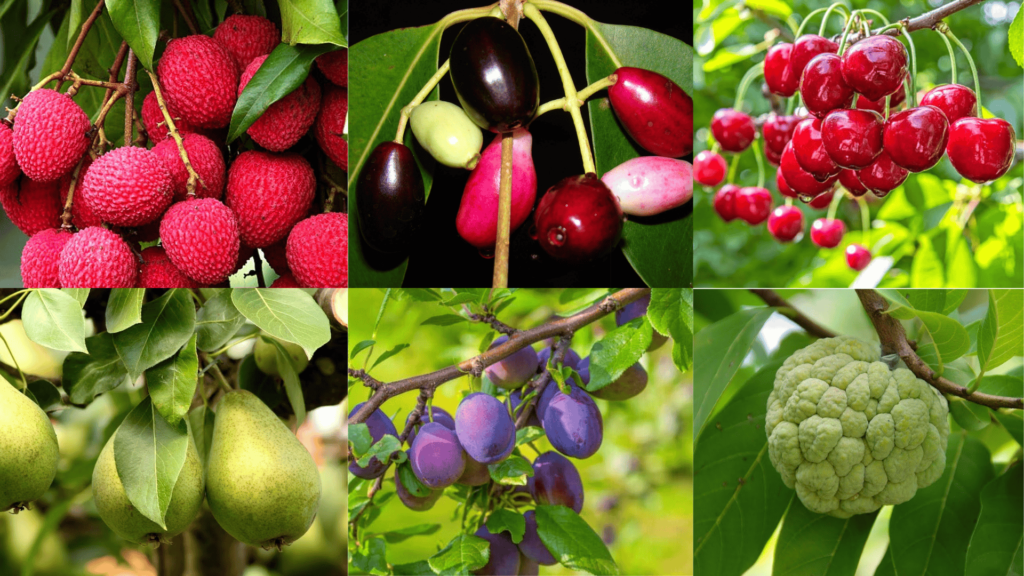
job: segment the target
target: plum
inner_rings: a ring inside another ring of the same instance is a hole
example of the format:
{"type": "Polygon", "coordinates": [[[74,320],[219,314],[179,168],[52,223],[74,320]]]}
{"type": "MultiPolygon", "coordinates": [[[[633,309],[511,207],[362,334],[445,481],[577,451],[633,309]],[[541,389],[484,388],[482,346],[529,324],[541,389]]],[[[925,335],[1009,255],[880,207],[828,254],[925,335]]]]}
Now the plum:
{"type": "Polygon", "coordinates": [[[508,532],[501,532],[493,535],[484,524],[473,534],[488,541],[490,545],[490,555],[487,564],[473,572],[473,574],[483,576],[517,576],[520,568],[520,553],[518,548],[513,542],[508,532]]]}
{"type": "MultiPolygon", "coordinates": [[[[580,356],[570,348],[567,350],[563,360],[563,365],[567,365],[574,369],[578,369],[579,364],[581,360],[580,356]]],[[[543,348],[538,354],[538,363],[537,372],[541,373],[547,364],[552,352],[550,348],[543,348]]]]}
{"type": "MultiPolygon", "coordinates": [[[[418,430],[425,424],[431,421],[439,423],[443,425],[451,430],[455,430],[455,425],[454,420],[448,412],[438,407],[430,406],[429,409],[430,418],[428,419],[427,409],[420,417],[420,422],[411,428],[407,442],[410,447],[413,444],[418,430]]],[[[412,417],[411,411],[406,421],[407,427],[412,417]]]]}
{"type": "Polygon", "coordinates": [[[501,461],[508,457],[515,445],[516,432],[514,423],[506,406],[494,397],[484,393],[477,392],[467,396],[461,401],[455,416],[455,433],[469,457],[483,464],[493,464],[501,461]]]}
{"type": "Polygon", "coordinates": [[[520,552],[520,566],[518,576],[539,576],[539,564],[528,558],[520,552]]]}
{"type": "MultiPolygon", "coordinates": [[[[550,401],[556,393],[562,393],[560,389],[555,381],[551,381],[544,389],[539,398],[535,406],[535,413],[543,426],[544,411],[550,401]]],[[[574,379],[569,379],[567,383],[571,389],[579,388],[574,379]]]]}
{"type": "MultiPolygon", "coordinates": [[[[621,326],[639,317],[646,315],[650,302],[650,295],[647,295],[624,306],[620,309],[616,311],[615,316],[616,325],[621,326]]],[[[667,341],[668,337],[660,334],[654,330],[651,343],[646,350],[651,351],[661,347],[667,341]]]]}
{"type": "Polygon", "coordinates": [[[489,470],[487,466],[476,461],[467,455],[465,469],[462,475],[455,483],[470,486],[479,486],[488,483],[491,479],[489,470]]]}
{"type": "Polygon", "coordinates": [[[409,492],[401,481],[398,466],[396,466],[394,479],[395,481],[397,494],[401,502],[407,507],[415,511],[425,511],[431,509],[443,493],[441,490],[431,490],[430,494],[424,497],[417,496],[409,492]]]}
{"type": "Polygon", "coordinates": [[[410,464],[417,478],[429,488],[440,490],[455,483],[464,472],[466,455],[455,432],[436,422],[431,422],[422,426],[414,442],[408,452],[410,464]]]}
{"type": "Polygon", "coordinates": [[[573,464],[566,458],[560,454],[548,451],[542,454],[534,461],[533,466],[534,476],[528,478],[528,489],[538,504],[559,505],[569,507],[578,514],[582,510],[584,499],[583,485],[579,473],[573,464]]]}
{"type": "MultiPolygon", "coordinates": [[[[367,426],[374,443],[378,442],[386,435],[399,436],[393,422],[378,408],[364,422],[367,426]]],[[[365,479],[373,479],[382,475],[385,470],[385,466],[377,457],[373,457],[369,462],[366,467],[362,467],[354,460],[350,462],[349,469],[355,476],[365,479]]],[[[349,414],[350,419],[365,403],[358,403],[349,414]]]]}
{"type": "Polygon", "coordinates": [[[572,386],[569,394],[558,391],[547,401],[541,416],[542,425],[552,446],[561,453],[574,458],[588,458],[597,452],[603,440],[603,423],[601,414],[596,404],[587,392],[576,386],[572,386]]]}
{"type": "MultiPolygon", "coordinates": [[[[497,387],[505,389],[514,389],[522,387],[535,373],[539,361],[537,353],[531,347],[527,346],[498,362],[486,367],[485,372],[488,377],[497,387]]],[[[490,349],[500,346],[509,340],[508,336],[502,335],[491,344],[490,349]]]]}
{"type": "MultiPolygon", "coordinates": [[[[637,395],[645,389],[648,382],[648,374],[641,364],[638,362],[625,370],[616,380],[604,387],[590,392],[593,397],[611,401],[619,401],[628,399],[637,395]]],[[[589,383],[589,356],[582,361],[579,371],[581,378],[585,384],[589,383]]]]}
{"type": "Polygon", "coordinates": [[[686,161],[656,156],[645,156],[631,159],[605,173],[601,178],[618,200],[623,212],[633,216],[653,216],[685,204],[692,198],[693,183],[691,165],[686,161]]]}
{"type": "Polygon", "coordinates": [[[483,139],[480,128],[472,121],[460,107],[451,103],[439,100],[426,102],[415,107],[410,116],[409,123],[416,138],[422,147],[441,164],[455,168],[473,169],[479,160],[483,139]]]}
{"type": "Polygon", "coordinates": [[[536,515],[534,509],[524,513],[525,525],[525,532],[521,542],[519,544],[520,551],[528,558],[539,564],[548,566],[556,564],[557,561],[546,546],[539,537],[537,526],[536,515]]]}

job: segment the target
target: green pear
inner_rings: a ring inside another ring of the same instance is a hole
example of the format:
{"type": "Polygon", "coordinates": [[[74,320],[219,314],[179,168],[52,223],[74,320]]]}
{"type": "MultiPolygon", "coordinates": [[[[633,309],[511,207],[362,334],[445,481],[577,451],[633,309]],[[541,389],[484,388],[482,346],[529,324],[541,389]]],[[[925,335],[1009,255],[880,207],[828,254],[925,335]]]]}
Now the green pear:
{"type": "MultiPolygon", "coordinates": [[[[260,336],[256,341],[254,348],[255,360],[258,368],[267,375],[280,376],[277,360],[277,348],[273,343],[266,340],[267,336],[260,336]]],[[[297,374],[303,372],[308,365],[309,361],[302,347],[297,344],[274,339],[283,346],[290,356],[294,367],[297,374]]]]}
{"type": "Polygon", "coordinates": [[[310,454],[275,414],[255,395],[245,390],[235,390],[226,394],[217,407],[213,437],[208,457],[207,496],[209,506],[217,522],[232,536],[243,543],[264,548],[280,547],[290,544],[306,533],[316,516],[321,496],[321,484],[317,468],[310,454]]]}
{"type": "MultiPolygon", "coordinates": [[[[3,515],[7,518],[0,517],[0,523],[7,523],[6,535],[0,539],[0,573],[9,574],[21,573],[37,537],[44,527],[44,517],[38,510],[28,510],[16,515],[3,515]],[[7,572],[3,572],[5,555],[8,561],[7,572]]],[[[44,536],[34,557],[32,573],[38,576],[65,575],[69,573],[66,545],[57,532],[51,531],[44,536]]]]}
{"type": "Polygon", "coordinates": [[[39,406],[5,380],[0,377],[0,512],[12,509],[16,512],[26,507],[28,503],[39,499],[51,485],[56,474],[59,455],[57,437],[49,418],[39,406]]]}
{"type": "Polygon", "coordinates": [[[185,462],[173,490],[165,518],[166,530],[141,514],[130,502],[116,467],[114,451],[115,432],[101,451],[93,473],[92,486],[96,507],[101,518],[112,531],[125,540],[138,544],[150,544],[168,541],[185,530],[196,517],[203,502],[204,492],[203,468],[195,445],[190,433],[185,462]]]}

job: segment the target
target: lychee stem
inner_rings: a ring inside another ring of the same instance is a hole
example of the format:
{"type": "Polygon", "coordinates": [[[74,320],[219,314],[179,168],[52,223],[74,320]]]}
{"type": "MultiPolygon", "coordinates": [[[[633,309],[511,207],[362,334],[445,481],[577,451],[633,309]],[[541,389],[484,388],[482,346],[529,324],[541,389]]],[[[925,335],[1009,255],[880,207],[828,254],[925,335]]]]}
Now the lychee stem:
{"type": "Polygon", "coordinates": [[[181,137],[168,110],[162,94],[162,90],[156,75],[152,72],[147,70],[147,73],[151,79],[156,96],[159,108],[164,118],[168,131],[168,135],[172,137],[175,141],[182,161],[189,174],[186,186],[187,193],[186,194],[188,198],[194,198],[197,182],[205,188],[207,187],[192,165],[189,159],[181,137]]]}

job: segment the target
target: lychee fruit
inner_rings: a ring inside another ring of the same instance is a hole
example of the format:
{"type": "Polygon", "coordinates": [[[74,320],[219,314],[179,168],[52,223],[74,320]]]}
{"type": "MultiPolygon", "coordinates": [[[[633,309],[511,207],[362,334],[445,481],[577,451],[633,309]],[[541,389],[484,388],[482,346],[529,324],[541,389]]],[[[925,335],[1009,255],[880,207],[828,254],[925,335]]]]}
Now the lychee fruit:
{"type": "Polygon", "coordinates": [[[85,112],[68,96],[49,89],[39,89],[27,94],[19,105],[13,128],[13,150],[22,172],[30,178],[39,182],[54,182],[72,170],[91,143],[88,135],[91,125],[85,112]]]}
{"type": "Polygon", "coordinates": [[[254,58],[269,54],[281,42],[281,35],[276,26],[273,22],[260,16],[250,15],[232,15],[219,24],[213,34],[213,38],[220,43],[231,57],[236,66],[236,70],[241,73],[254,58]]]}
{"type": "Polygon", "coordinates": [[[173,184],[170,172],[159,157],[151,150],[130,146],[113,149],[94,161],[85,174],[81,194],[89,208],[105,222],[117,226],[137,226],[154,221],[167,209],[174,197],[173,184]]]}
{"type": "Polygon", "coordinates": [[[262,249],[263,255],[266,261],[278,275],[284,275],[290,271],[287,261],[286,252],[286,248],[287,238],[262,249]]]}
{"type": "Polygon", "coordinates": [[[227,279],[236,269],[240,246],[238,220],[232,210],[218,200],[211,198],[202,198],[176,203],[169,208],[161,221],[160,230],[161,242],[172,263],[187,276],[203,284],[217,284],[227,279]]]}
{"type": "MultiPolygon", "coordinates": [[[[257,120],[248,128],[247,133],[256,143],[270,151],[281,152],[293,146],[309,130],[317,116],[320,106],[321,94],[319,85],[310,74],[298,88],[269,106],[257,120]]],[[[239,97],[248,83],[268,57],[259,55],[251,61],[242,74],[238,90],[239,97]]]]}
{"type": "MultiPolygon", "coordinates": [[[[166,139],[169,133],[169,129],[165,123],[165,118],[160,110],[155,91],[147,94],[143,101],[141,113],[143,123],[150,141],[156,144],[166,139]]],[[[165,104],[179,134],[183,136],[189,133],[196,133],[201,130],[193,126],[185,119],[165,100],[165,104]]]]}
{"type": "Polygon", "coordinates": [[[153,246],[141,251],[141,263],[136,287],[143,288],[199,288],[200,284],[183,274],[170,260],[163,247],[153,246]]]}
{"type": "Polygon", "coordinates": [[[348,170],[348,143],[343,136],[347,117],[348,103],[347,89],[328,86],[324,91],[319,114],[316,119],[315,126],[315,136],[320,146],[331,160],[343,170],[348,170]]]}
{"type": "Polygon", "coordinates": [[[59,266],[59,280],[62,288],[125,288],[134,287],[137,274],[138,261],[127,243],[115,233],[102,227],[89,227],[73,235],[60,253],[59,266]]]}
{"type": "Polygon", "coordinates": [[[274,280],[270,287],[271,288],[300,288],[302,287],[295,279],[291,273],[287,273],[274,280]]]}
{"type": "MultiPolygon", "coordinates": [[[[224,159],[220,149],[211,139],[199,134],[188,134],[182,137],[182,142],[192,166],[202,181],[197,183],[195,194],[196,198],[221,198],[226,180],[226,168],[224,159]]],[[[152,147],[152,152],[160,159],[169,170],[173,184],[175,202],[186,200],[188,172],[181,157],[177,144],[173,138],[169,138],[152,147]]]]}
{"type": "Polygon", "coordinates": [[[295,225],[288,237],[286,252],[289,266],[296,280],[304,287],[347,287],[348,273],[348,217],[346,213],[333,212],[316,215],[301,221],[295,225]]]}
{"type": "Polygon", "coordinates": [[[25,234],[30,237],[43,230],[60,226],[60,217],[62,210],[58,182],[41,183],[24,176],[20,179],[0,188],[0,201],[9,219],[25,234]]]}
{"type": "MultiPolygon", "coordinates": [[[[84,198],[82,192],[85,175],[92,163],[91,158],[87,155],[77,178],[72,199],[72,222],[76,228],[83,229],[92,226],[102,226],[102,220],[92,209],[84,198]]],[[[67,197],[70,190],[71,180],[74,175],[74,170],[61,179],[59,185],[59,194],[62,202],[61,215],[63,211],[63,205],[66,205],[67,197]]]]}
{"type": "Polygon", "coordinates": [[[22,280],[26,288],[60,288],[59,273],[59,257],[64,247],[71,238],[73,233],[57,228],[49,228],[41,231],[32,236],[23,248],[21,258],[21,270],[22,280]]]}
{"type": "Polygon", "coordinates": [[[0,123],[0,187],[3,187],[15,181],[21,173],[21,171],[17,164],[13,146],[13,131],[10,126],[4,123],[0,123]]]}
{"type": "Polygon", "coordinates": [[[237,89],[239,74],[233,59],[220,43],[210,37],[202,35],[191,35],[170,41],[160,60],[157,68],[165,99],[190,125],[201,128],[220,128],[228,125],[237,97],[237,89]]]}
{"type": "Polygon", "coordinates": [[[347,87],[348,73],[348,58],[347,49],[342,48],[334,51],[323,54],[315,60],[322,73],[335,85],[341,87],[347,87]]]}
{"type": "Polygon", "coordinates": [[[246,245],[255,248],[267,247],[285,238],[293,225],[307,215],[314,199],[316,182],[312,168],[304,158],[296,154],[276,154],[259,151],[246,151],[239,155],[229,169],[226,191],[226,204],[237,214],[242,242],[246,245]]]}

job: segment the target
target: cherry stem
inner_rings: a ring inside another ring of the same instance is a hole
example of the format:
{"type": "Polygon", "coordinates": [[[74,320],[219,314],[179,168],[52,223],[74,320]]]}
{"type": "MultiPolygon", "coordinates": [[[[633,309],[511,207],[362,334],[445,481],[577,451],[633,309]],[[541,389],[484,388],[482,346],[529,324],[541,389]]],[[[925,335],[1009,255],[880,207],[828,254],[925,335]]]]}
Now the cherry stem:
{"type": "Polygon", "coordinates": [[[978,105],[979,117],[983,117],[983,113],[982,98],[980,88],[980,81],[976,65],[969,51],[962,43],[947,25],[943,22],[939,22],[935,26],[937,30],[941,32],[960,48],[966,59],[971,70],[974,83],[974,89],[978,105]]]}
{"type": "Polygon", "coordinates": [[[840,3],[834,3],[827,8],[820,25],[818,35],[823,37],[825,32],[829,18],[837,8],[842,10],[842,15],[849,19],[849,13],[847,7],[840,3]]]}
{"type": "Polygon", "coordinates": [[[734,104],[733,109],[739,111],[741,108],[745,94],[755,79],[759,76],[763,75],[763,70],[764,64],[761,62],[747,70],[740,83],[734,104]]]}
{"type": "Polygon", "coordinates": [[[794,206],[793,205],[793,200],[792,198],[787,196],[785,199],[785,206],[790,207],[794,206]]]}
{"type": "Polygon", "coordinates": [[[949,53],[951,70],[951,84],[957,84],[957,75],[956,56],[952,44],[947,36],[938,30],[933,28],[940,36],[946,45],[947,49],[949,53]]]}
{"type": "Polygon", "coordinates": [[[916,60],[916,51],[914,43],[911,37],[911,33],[904,20],[898,23],[905,33],[904,36],[906,39],[910,49],[911,66],[910,91],[907,95],[912,107],[916,107],[916,79],[917,75],[916,60]]]}
{"type": "Polygon", "coordinates": [[[847,44],[848,37],[855,26],[860,17],[861,12],[859,10],[853,12],[848,20],[841,39],[837,53],[840,57],[844,54],[847,44]]]}
{"type": "Polygon", "coordinates": [[[445,59],[445,61],[417,94],[409,104],[402,109],[396,135],[394,142],[400,144],[404,144],[404,133],[412,111],[425,100],[428,95],[432,92],[438,83],[449,71],[450,61],[445,59]]]}
{"type": "Polygon", "coordinates": [[[860,208],[862,225],[862,229],[864,237],[864,245],[870,249],[870,216],[867,204],[863,197],[856,198],[860,208]]]}
{"type": "Polygon", "coordinates": [[[833,197],[830,203],[829,209],[827,213],[827,220],[834,220],[838,207],[842,200],[845,195],[839,191],[834,191],[833,197]]]}
{"type": "Polygon", "coordinates": [[[795,38],[799,38],[802,34],[805,27],[810,22],[811,18],[818,14],[823,13],[829,10],[829,8],[820,8],[815,10],[814,10],[808,14],[801,23],[795,35],[795,38]]]}
{"type": "Polygon", "coordinates": [[[738,170],[740,155],[736,153],[733,157],[731,161],[727,179],[727,183],[735,183],[736,174],[738,170]]]}
{"type": "Polygon", "coordinates": [[[712,145],[710,152],[713,154],[719,154],[720,150],[720,146],[718,142],[716,140],[712,145]]]}
{"type": "Polygon", "coordinates": [[[754,152],[758,168],[758,181],[757,185],[760,189],[764,187],[765,179],[765,172],[764,163],[759,142],[756,138],[752,144],[752,149],[754,152]]]}
{"type": "Polygon", "coordinates": [[[887,27],[890,23],[886,16],[879,12],[875,10],[867,8],[859,9],[860,12],[865,13],[871,14],[881,19],[887,27]]]}
{"type": "Polygon", "coordinates": [[[891,102],[891,95],[885,96],[884,115],[884,119],[888,120],[890,114],[891,102]]]}

